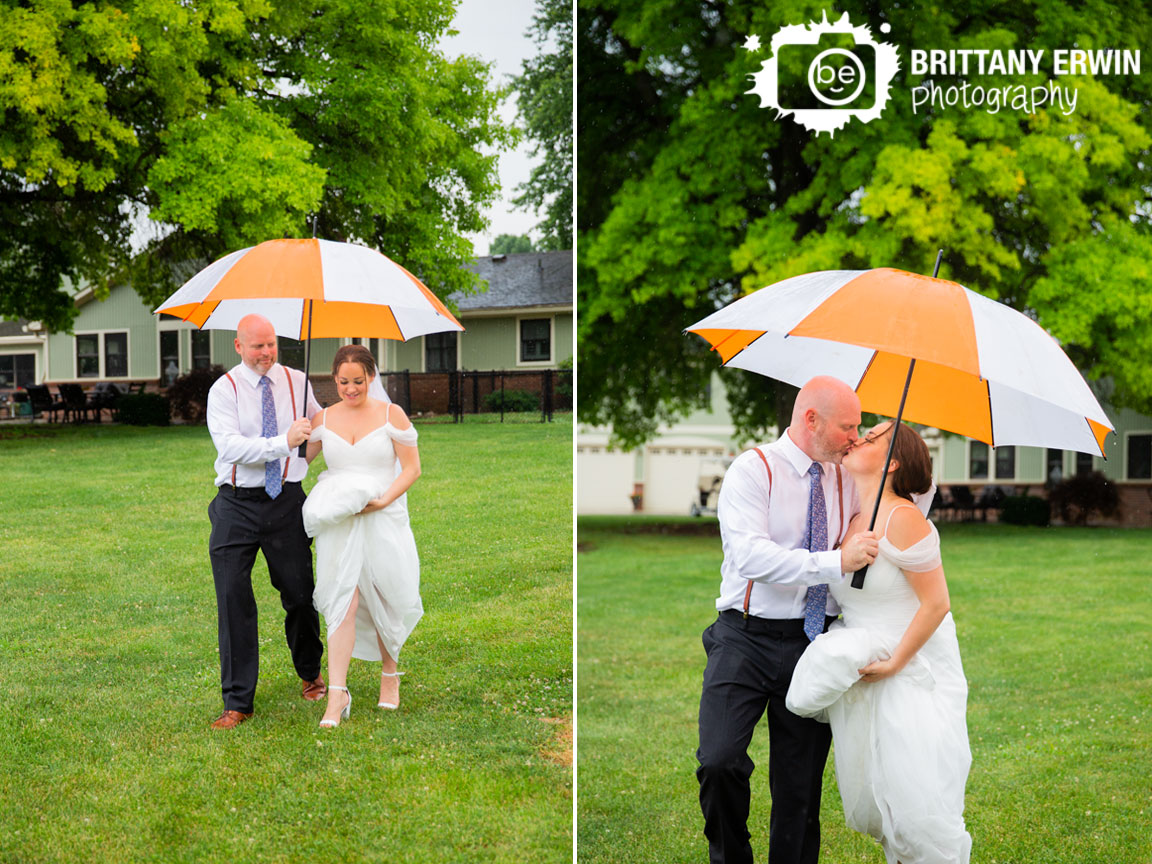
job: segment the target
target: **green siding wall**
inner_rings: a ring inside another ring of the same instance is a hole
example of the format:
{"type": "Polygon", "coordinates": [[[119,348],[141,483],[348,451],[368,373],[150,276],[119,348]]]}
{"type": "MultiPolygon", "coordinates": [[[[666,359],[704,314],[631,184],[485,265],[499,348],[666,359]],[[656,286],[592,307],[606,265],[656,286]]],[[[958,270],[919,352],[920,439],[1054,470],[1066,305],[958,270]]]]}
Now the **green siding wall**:
{"type": "Polygon", "coordinates": [[[400,371],[407,370],[413,372],[418,372],[422,370],[422,362],[423,340],[418,337],[405,342],[396,342],[394,364],[389,371],[400,371]]]}
{"type": "Polygon", "coordinates": [[[471,370],[516,369],[517,326],[515,318],[468,318],[463,321],[466,331],[461,335],[460,346],[460,364],[463,369],[471,370]]]}
{"type": "Polygon", "coordinates": [[[572,356],[573,350],[574,316],[570,314],[557,314],[555,318],[555,344],[553,355],[557,363],[562,362],[572,356]]]}

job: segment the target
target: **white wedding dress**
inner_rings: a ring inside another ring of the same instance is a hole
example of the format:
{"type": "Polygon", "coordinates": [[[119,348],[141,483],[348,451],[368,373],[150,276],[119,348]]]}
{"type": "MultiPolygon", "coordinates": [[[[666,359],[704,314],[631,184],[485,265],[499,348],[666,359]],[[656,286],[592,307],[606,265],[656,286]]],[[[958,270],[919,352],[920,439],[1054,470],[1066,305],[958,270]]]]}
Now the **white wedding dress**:
{"type": "Polygon", "coordinates": [[[837,780],[848,826],[881,840],[888,864],[967,864],[972,843],[963,821],[964,791],[971,761],[966,722],[967,683],[962,669],[954,621],[950,612],[912,660],[896,675],[871,683],[861,682],[858,670],[874,660],[889,658],[919,607],[919,599],[901,571],[925,572],[940,565],[939,534],[931,523],[929,535],[901,552],[882,536],[879,555],[869,568],[863,589],[852,589],[850,577],[830,589],[843,611],[843,619],[809,645],[796,668],[785,703],[792,712],[831,723],[837,780]]]}
{"type": "Polygon", "coordinates": [[[404,495],[384,509],[361,515],[364,505],[386,491],[400,471],[392,440],[412,447],[418,442],[415,427],[400,431],[388,422],[351,444],[324,425],[314,430],[311,441],[321,441],[328,469],[322,473],[303,505],[304,531],[316,541],[316,585],[313,598],[315,608],[325,617],[329,637],[345,618],[355,589],[359,589],[353,657],[368,660],[382,660],[376,637],[377,633],[393,660],[424,613],[419,593],[419,557],[410,527],[404,495]]]}

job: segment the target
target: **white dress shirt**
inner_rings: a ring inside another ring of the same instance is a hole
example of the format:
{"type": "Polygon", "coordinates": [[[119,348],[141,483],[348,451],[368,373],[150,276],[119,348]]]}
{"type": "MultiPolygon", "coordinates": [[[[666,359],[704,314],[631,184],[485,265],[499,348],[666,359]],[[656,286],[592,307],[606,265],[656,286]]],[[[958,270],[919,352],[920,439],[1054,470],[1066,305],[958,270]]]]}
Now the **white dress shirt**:
{"type": "MultiPolygon", "coordinates": [[[[718,513],[723,548],[722,578],[717,610],[743,609],[749,579],[753,581],[748,614],[771,619],[803,618],[808,586],[822,583],[835,584],[844,578],[839,550],[809,552],[802,548],[806,535],[810,484],[808,471],[813,462],[791,439],[786,430],[775,443],[760,446],[772,470],[771,493],[765,464],[752,449],[738,456],[726,472],[719,496],[718,513]]],[[[843,520],[840,516],[836,464],[823,462],[822,484],[826,503],[829,544],[842,541],[847,525],[859,510],[854,484],[846,471],[841,470],[843,482],[843,520]]],[[[829,593],[827,605],[828,615],[839,615],[839,606],[829,593]]]]}
{"type": "Polygon", "coordinates": [[[267,374],[276,409],[278,435],[270,438],[263,437],[261,375],[242,363],[229,370],[230,379],[222,375],[209,390],[206,414],[208,427],[218,453],[215,465],[217,487],[233,483],[233,465],[236,469],[235,486],[263,488],[265,480],[265,462],[288,459],[286,482],[299,482],[307,475],[307,460],[298,457],[298,448],[289,448],[286,433],[293,421],[303,416],[311,417],[321,409],[309,387],[307,410],[302,414],[305,386],[303,372],[274,364],[267,374]],[[291,377],[293,393],[290,392],[286,371],[291,377]],[[293,394],[297,411],[293,414],[293,394]]]}

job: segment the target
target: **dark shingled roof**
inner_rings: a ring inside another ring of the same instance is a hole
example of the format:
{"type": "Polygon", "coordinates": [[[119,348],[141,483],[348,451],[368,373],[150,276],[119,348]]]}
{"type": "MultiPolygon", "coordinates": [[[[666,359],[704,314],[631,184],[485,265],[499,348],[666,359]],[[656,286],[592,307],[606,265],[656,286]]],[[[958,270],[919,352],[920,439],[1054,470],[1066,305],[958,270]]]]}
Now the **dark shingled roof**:
{"type": "Polygon", "coordinates": [[[450,296],[461,312],[495,309],[543,306],[571,306],[573,302],[572,257],[572,250],[524,253],[480,257],[469,267],[489,283],[487,292],[466,296],[456,293],[450,296]]]}
{"type": "Polygon", "coordinates": [[[22,328],[28,322],[24,319],[20,319],[15,321],[0,321],[0,337],[25,336],[32,335],[25,332],[22,328]]]}

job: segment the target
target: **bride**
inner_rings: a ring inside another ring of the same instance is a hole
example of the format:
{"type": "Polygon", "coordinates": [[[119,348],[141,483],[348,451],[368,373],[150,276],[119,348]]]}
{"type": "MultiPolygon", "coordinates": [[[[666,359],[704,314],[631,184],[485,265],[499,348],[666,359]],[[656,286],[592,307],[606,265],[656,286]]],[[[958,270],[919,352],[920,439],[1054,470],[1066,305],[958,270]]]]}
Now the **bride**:
{"type": "MultiPolygon", "coordinates": [[[[911,502],[912,496],[930,490],[931,460],[925,443],[910,427],[900,424],[876,524],[883,527],[877,559],[869,569],[863,590],[851,588],[850,578],[830,589],[843,611],[843,620],[812,642],[797,665],[785,703],[794,713],[831,722],[837,778],[848,826],[881,840],[888,864],[967,864],[972,844],[963,819],[964,789],[971,761],[966,722],[966,687],[935,528],[911,502]]],[[[842,465],[852,475],[862,502],[874,502],[881,483],[892,422],[880,423],[845,455],[842,465]]],[[[867,527],[863,513],[848,527],[849,536],[867,527]]]]}
{"type": "Polygon", "coordinates": [[[377,367],[370,351],[358,344],[339,348],[332,367],[340,402],[324,410],[314,424],[306,453],[309,462],[323,449],[328,470],[322,473],[303,506],[304,530],[316,540],[317,560],[314,605],[326,620],[328,640],[328,704],[320,726],[333,727],[349,716],[352,698],[346,684],[350,657],[383,661],[378,707],[392,710],[399,706],[398,654],[424,612],[419,594],[419,558],[407,515],[405,493],[421,473],[416,431],[400,406],[370,397],[377,367]]]}

